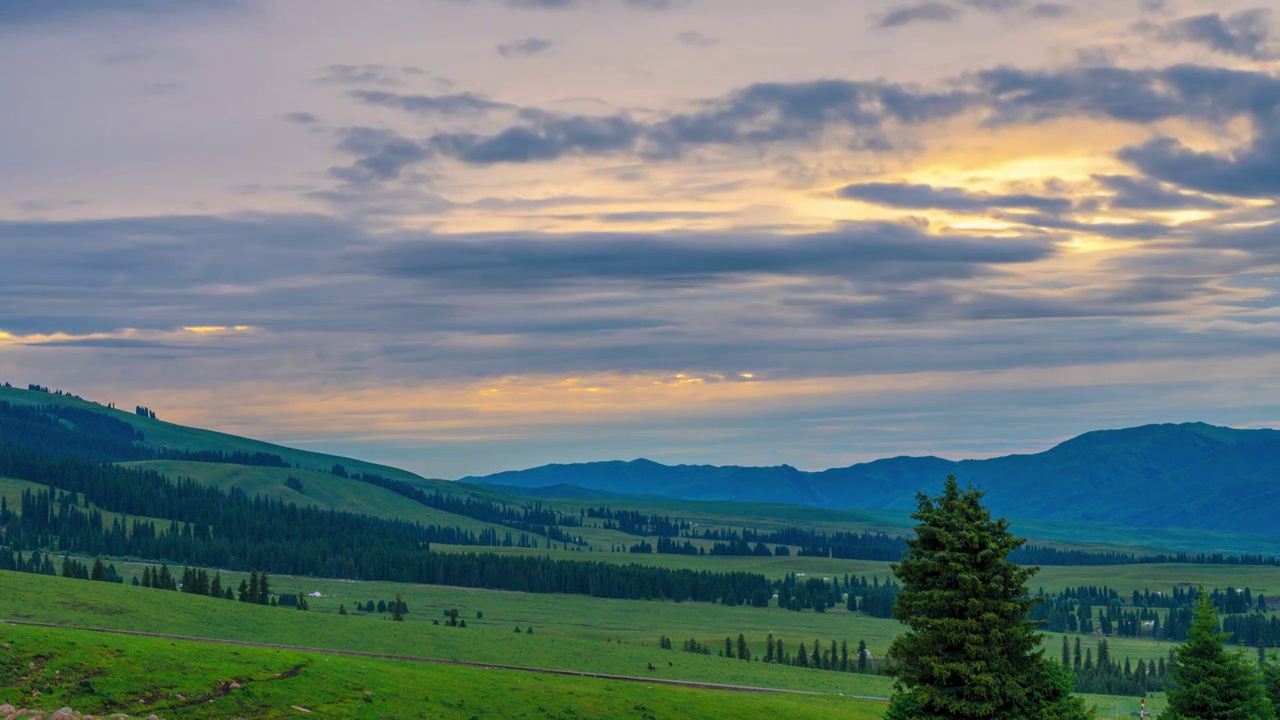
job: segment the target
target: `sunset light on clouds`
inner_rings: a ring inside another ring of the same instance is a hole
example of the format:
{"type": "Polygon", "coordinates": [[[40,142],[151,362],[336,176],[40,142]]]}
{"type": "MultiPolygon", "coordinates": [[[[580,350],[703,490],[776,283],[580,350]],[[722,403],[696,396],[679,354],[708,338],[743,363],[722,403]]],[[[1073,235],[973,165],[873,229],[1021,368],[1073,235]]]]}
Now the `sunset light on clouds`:
{"type": "Polygon", "coordinates": [[[0,381],[48,385],[121,406],[148,405],[164,419],[396,464],[429,477],[453,478],[545,463],[641,457],[672,463],[783,464],[814,470],[897,453],[959,458],[1032,451],[1092,428],[1197,420],[1246,428],[1280,424],[1280,14],[1260,0],[1231,1],[809,0],[502,0],[87,2],[0,4],[0,157],[0,381]]]}

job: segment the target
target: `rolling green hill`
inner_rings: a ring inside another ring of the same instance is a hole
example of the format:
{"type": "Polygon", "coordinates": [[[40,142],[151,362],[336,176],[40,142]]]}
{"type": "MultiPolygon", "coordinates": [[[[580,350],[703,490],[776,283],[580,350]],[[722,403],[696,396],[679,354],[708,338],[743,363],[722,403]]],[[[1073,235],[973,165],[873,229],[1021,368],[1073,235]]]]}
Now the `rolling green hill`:
{"type": "MultiPolygon", "coordinates": [[[[146,417],[68,395],[59,395],[0,386],[0,401],[22,406],[52,406],[72,408],[100,414],[126,423],[144,435],[143,444],[151,448],[172,450],[264,453],[277,455],[286,462],[304,469],[328,471],[336,464],[341,464],[350,472],[378,474],[389,478],[414,482],[423,480],[420,476],[400,469],[349,458],[297,449],[210,430],[188,427],[146,417]]],[[[64,421],[66,427],[74,424],[64,421]]]]}

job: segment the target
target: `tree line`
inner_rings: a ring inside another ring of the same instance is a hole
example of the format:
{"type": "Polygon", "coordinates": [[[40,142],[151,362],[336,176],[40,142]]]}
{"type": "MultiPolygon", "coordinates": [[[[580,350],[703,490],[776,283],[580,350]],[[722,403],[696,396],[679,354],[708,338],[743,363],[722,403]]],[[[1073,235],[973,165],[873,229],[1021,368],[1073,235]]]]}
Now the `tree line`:
{"type": "Polygon", "coordinates": [[[0,537],[11,550],[46,550],[95,556],[130,557],[236,570],[265,569],[275,573],[366,580],[388,580],[543,593],[572,593],[614,598],[712,602],[763,607],[769,604],[771,584],[758,573],[696,571],[539,557],[435,553],[429,551],[429,531],[420,524],[298,505],[246,494],[238,488],[225,491],[187,479],[171,480],[151,470],[44,455],[0,442],[0,475],[37,482],[52,489],[24,492],[20,515],[6,506],[0,508],[0,537]],[[87,510],[72,503],[57,503],[55,493],[73,493],[98,507],[87,510]],[[113,519],[107,524],[98,508],[134,517],[130,520],[113,519]]]}

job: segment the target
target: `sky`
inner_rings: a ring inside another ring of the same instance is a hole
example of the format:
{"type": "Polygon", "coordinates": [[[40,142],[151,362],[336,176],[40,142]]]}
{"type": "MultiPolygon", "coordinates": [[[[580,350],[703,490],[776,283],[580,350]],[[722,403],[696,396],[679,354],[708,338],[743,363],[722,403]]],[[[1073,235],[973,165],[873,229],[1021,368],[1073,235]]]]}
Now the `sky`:
{"type": "Polygon", "coordinates": [[[43,384],[121,406],[148,405],[163,419],[396,465],[431,477],[454,478],[551,463],[645,457],[663,462],[830,467],[903,454],[964,458],[1039,451],[1085,430],[1198,420],[1237,427],[1280,427],[1280,6],[1272,0],[386,0],[371,4],[325,0],[5,0],[0,10],[0,381],[43,384]]]}

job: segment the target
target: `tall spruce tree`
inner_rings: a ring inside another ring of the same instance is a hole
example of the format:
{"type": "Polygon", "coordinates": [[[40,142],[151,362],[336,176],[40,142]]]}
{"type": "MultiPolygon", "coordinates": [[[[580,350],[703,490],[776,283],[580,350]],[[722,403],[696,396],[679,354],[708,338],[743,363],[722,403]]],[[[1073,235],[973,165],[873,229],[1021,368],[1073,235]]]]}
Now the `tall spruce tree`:
{"type": "Polygon", "coordinates": [[[994,719],[1001,720],[1087,720],[1092,717],[1081,700],[1071,695],[1071,678],[1059,664],[1045,658],[1036,624],[1027,617],[1036,600],[1029,597],[1025,585],[1039,568],[1023,568],[1009,561],[1007,556],[1026,542],[1010,533],[1007,519],[992,520],[990,511],[981,503],[984,493],[971,487],[962,490],[954,477],[948,477],[942,494],[935,498],[920,493],[914,519],[919,522],[902,561],[892,567],[902,585],[893,608],[893,616],[908,627],[891,645],[887,655],[895,662],[886,669],[895,679],[895,692],[887,718],[894,720],[994,719]]]}
{"type": "Polygon", "coordinates": [[[1266,660],[1261,669],[1263,688],[1274,710],[1280,713],[1280,658],[1273,652],[1266,660]]]}
{"type": "Polygon", "coordinates": [[[1176,661],[1173,671],[1175,686],[1167,691],[1168,707],[1161,720],[1274,720],[1276,716],[1255,670],[1241,653],[1228,653],[1223,644],[1229,635],[1219,632],[1217,608],[1207,593],[1201,593],[1186,640],[1175,652],[1176,661]]]}

